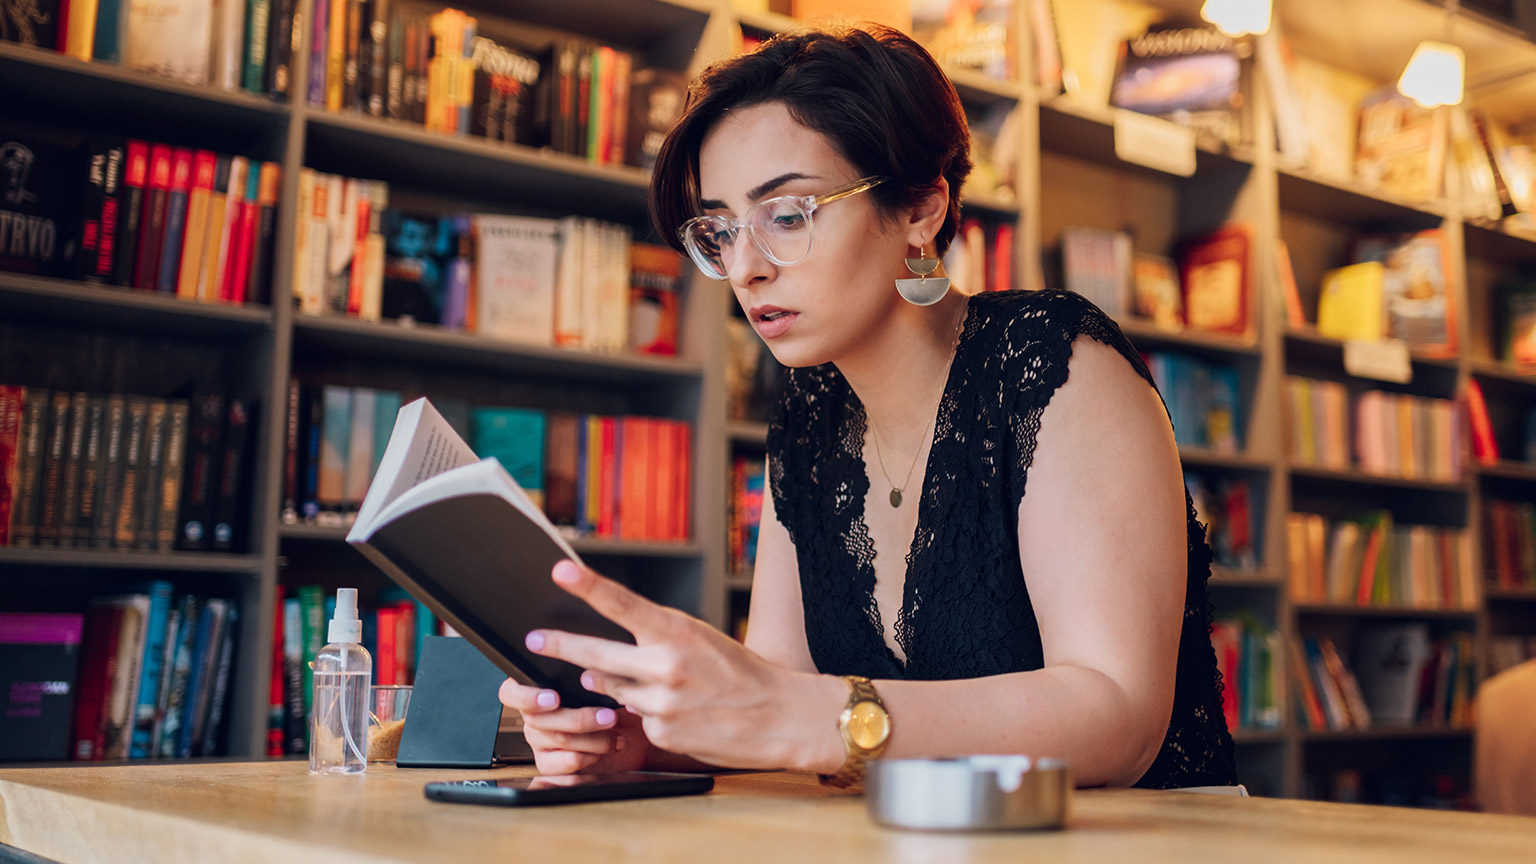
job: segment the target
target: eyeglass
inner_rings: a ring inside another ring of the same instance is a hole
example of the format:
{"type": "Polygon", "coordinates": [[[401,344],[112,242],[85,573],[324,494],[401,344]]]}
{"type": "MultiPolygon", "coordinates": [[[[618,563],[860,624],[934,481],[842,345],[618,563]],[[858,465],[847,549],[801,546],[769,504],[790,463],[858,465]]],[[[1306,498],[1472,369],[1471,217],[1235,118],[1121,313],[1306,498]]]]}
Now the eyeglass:
{"type": "Polygon", "coordinates": [[[726,280],[738,233],[745,230],[761,253],[770,261],[779,266],[789,266],[804,261],[812,251],[813,231],[812,215],[823,205],[867,191],[885,181],[879,177],[867,177],[819,196],[781,196],[762,201],[748,209],[741,219],[732,219],[722,216],[701,216],[688,220],[677,231],[692,259],[704,275],[715,280],[726,280]]]}

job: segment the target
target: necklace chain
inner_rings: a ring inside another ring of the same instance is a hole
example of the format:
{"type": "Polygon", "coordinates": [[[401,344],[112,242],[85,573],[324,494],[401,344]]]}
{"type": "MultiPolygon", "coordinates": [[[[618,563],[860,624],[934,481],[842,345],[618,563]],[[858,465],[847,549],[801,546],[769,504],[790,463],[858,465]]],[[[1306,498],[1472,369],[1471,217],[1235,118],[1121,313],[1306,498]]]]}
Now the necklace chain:
{"type": "MultiPolygon", "coordinates": [[[[884,465],[878,435],[873,423],[868,424],[875,447],[878,465],[887,483],[891,488],[889,499],[893,508],[900,507],[903,497],[903,493],[909,482],[912,473],[923,452],[923,442],[927,440],[928,433],[938,412],[937,407],[925,427],[919,438],[919,448],[912,461],[901,485],[897,486],[890,479],[888,471],[884,465]]],[[[946,383],[958,348],[965,318],[965,311],[964,307],[955,328],[949,360],[946,364],[941,381],[946,383]]]]}

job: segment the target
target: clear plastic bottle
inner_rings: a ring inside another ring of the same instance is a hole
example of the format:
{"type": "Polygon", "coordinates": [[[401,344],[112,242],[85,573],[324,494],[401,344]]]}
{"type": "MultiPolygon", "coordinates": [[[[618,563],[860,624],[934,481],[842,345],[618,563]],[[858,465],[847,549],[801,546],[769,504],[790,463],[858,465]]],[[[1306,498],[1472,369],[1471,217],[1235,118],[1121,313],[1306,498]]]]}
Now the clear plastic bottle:
{"type": "Polygon", "coordinates": [[[313,774],[355,774],[367,769],[367,736],[372,666],[371,655],[360,644],[361,626],[357,610],[357,589],[342,588],[337,591],[336,612],[329,626],[328,643],[313,661],[313,705],[310,740],[309,771],[313,774]]]}

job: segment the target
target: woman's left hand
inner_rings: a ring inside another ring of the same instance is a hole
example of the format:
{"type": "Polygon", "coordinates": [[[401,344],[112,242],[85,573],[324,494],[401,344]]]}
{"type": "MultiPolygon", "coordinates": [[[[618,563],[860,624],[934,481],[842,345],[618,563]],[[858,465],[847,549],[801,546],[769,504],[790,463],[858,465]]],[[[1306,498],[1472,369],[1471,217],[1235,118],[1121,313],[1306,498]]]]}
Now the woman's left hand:
{"type": "Polygon", "coordinates": [[[724,768],[782,768],[813,764],[806,758],[836,741],[833,711],[824,722],[826,734],[817,735],[814,724],[795,725],[805,706],[829,699],[841,706],[841,681],[777,667],[700,620],[679,611],[652,602],[576,563],[562,560],[551,571],[555,583],[631,633],[637,641],[635,645],[553,630],[534,630],[525,637],[528,650],[584,667],[583,685],[591,691],[608,695],[641,718],[645,734],[656,747],[724,768]]]}

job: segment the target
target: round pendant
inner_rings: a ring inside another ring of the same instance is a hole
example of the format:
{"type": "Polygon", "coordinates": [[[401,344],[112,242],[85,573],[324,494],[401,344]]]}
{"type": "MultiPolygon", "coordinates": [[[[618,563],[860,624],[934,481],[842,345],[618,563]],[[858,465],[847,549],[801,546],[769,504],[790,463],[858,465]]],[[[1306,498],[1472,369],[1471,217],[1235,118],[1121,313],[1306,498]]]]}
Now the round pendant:
{"type": "Polygon", "coordinates": [[[892,488],[889,498],[892,508],[900,508],[902,501],[902,491],[896,488],[892,488]]]}

